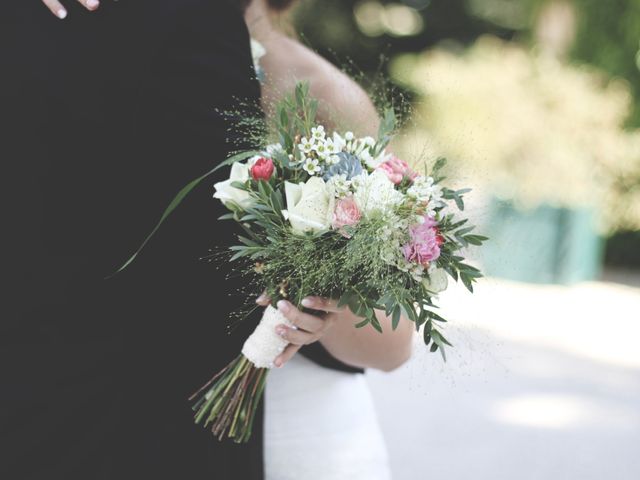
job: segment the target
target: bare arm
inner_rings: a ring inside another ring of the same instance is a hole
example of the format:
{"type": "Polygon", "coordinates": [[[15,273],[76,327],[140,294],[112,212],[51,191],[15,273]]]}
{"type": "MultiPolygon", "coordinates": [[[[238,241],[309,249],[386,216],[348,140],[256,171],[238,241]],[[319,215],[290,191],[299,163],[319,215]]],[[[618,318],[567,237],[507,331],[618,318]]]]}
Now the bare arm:
{"type": "Polygon", "coordinates": [[[320,341],[330,354],[347,364],[364,368],[373,368],[388,372],[401,366],[410,358],[412,351],[412,341],[415,325],[410,321],[402,317],[396,330],[392,330],[391,321],[382,311],[377,311],[376,315],[383,329],[383,333],[379,333],[372,326],[366,326],[358,329],[353,326],[363,319],[356,317],[348,308],[337,314],[335,320],[320,341]]]}
{"type": "Polygon", "coordinates": [[[365,91],[350,77],[307,47],[279,32],[271,32],[265,35],[264,43],[266,54],[261,61],[266,77],[263,86],[262,102],[265,111],[270,114],[278,101],[293,90],[297,82],[304,81],[309,83],[311,96],[320,101],[317,119],[327,130],[351,130],[358,136],[376,136],[379,124],[379,115],[373,103],[365,91]]]}
{"type": "MultiPolygon", "coordinates": [[[[297,81],[309,82],[311,95],[320,100],[318,120],[328,129],[350,130],[360,136],[368,135],[375,136],[379,126],[379,116],[371,100],[363,89],[351,78],[311,50],[271,27],[265,14],[260,9],[260,2],[254,2],[252,11],[248,11],[248,21],[251,34],[265,46],[266,54],[261,61],[267,79],[263,87],[263,106],[268,115],[280,99],[294,88],[297,81]]],[[[294,307],[288,312],[283,312],[300,330],[294,331],[283,329],[283,336],[292,343],[278,360],[283,365],[302,345],[318,341],[337,359],[349,365],[386,371],[399,367],[410,357],[414,326],[412,322],[403,318],[395,332],[391,327],[391,320],[381,312],[376,313],[383,330],[382,335],[369,326],[357,329],[353,326],[362,321],[347,308],[338,309],[333,301],[314,298],[322,305],[314,307],[310,304],[305,306],[329,313],[322,318],[323,322],[311,318],[294,307]],[[302,322],[301,327],[296,321],[302,322]]]]}

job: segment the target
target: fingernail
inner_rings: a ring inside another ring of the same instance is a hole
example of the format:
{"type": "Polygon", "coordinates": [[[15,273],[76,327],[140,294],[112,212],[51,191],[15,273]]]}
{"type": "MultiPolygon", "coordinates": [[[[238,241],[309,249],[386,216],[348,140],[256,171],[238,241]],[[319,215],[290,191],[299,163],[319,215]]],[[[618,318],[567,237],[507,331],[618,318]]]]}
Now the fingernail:
{"type": "Polygon", "coordinates": [[[95,8],[99,6],[99,1],[97,0],[87,0],[86,5],[89,8],[95,8]]]}
{"type": "Polygon", "coordinates": [[[266,295],[262,294],[256,299],[256,303],[261,303],[266,299],[266,295]]]}
{"type": "Polygon", "coordinates": [[[282,361],[280,359],[276,359],[274,363],[274,364],[276,368],[280,368],[282,365],[282,361]]]}
{"type": "Polygon", "coordinates": [[[290,308],[290,306],[288,302],[284,300],[281,300],[277,303],[278,309],[284,313],[288,312],[290,308]]]}
{"type": "Polygon", "coordinates": [[[287,331],[286,332],[286,327],[280,325],[276,327],[276,332],[279,336],[283,337],[286,335],[287,331]]]}
{"type": "Polygon", "coordinates": [[[304,298],[301,303],[303,306],[307,307],[311,307],[315,304],[314,303],[313,299],[309,298],[304,298]]]}
{"type": "Polygon", "coordinates": [[[57,11],[56,15],[57,15],[59,19],[65,19],[67,15],[67,11],[65,9],[61,9],[57,11]]]}

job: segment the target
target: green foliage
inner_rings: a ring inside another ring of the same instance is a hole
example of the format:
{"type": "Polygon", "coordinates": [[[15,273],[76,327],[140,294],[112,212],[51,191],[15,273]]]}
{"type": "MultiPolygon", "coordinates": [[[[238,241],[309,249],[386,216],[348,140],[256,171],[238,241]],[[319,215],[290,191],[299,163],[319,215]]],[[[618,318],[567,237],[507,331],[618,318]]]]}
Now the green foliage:
{"type": "Polygon", "coordinates": [[[635,127],[640,127],[640,0],[574,0],[578,17],[578,28],[576,41],[572,53],[574,59],[592,64],[614,76],[625,78],[634,92],[635,102],[635,109],[628,124],[635,127]]]}

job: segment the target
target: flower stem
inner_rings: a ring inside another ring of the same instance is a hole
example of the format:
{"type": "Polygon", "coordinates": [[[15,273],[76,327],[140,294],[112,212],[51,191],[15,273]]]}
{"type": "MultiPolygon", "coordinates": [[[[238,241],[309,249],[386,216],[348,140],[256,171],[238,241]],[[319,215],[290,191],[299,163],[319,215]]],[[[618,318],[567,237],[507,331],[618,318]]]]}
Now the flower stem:
{"type": "Polygon", "coordinates": [[[252,425],[264,388],[268,369],[255,367],[244,355],[240,355],[189,398],[192,401],[199,397],[193,406],[195,422],[199,424],[204,422],[205,427],[211,426],[212,433],[220,440],[226,436],[233,439],[237,443],[247,442],[251,435],[252,425]]]}

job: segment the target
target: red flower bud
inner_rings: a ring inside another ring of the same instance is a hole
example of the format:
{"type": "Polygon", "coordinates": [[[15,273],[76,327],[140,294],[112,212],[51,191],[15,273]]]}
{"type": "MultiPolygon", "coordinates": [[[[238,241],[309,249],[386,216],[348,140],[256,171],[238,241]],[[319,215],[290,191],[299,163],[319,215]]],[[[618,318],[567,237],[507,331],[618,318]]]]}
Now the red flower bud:
{"type": "Polygon", "coordinates": [[[268,158],[262,157],[256,160],[250,171],[253,179],[258,180],[263,180],[268,181],[273,174],[274,170],[274,164],[272,160],[268,158]]]}

